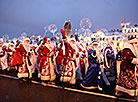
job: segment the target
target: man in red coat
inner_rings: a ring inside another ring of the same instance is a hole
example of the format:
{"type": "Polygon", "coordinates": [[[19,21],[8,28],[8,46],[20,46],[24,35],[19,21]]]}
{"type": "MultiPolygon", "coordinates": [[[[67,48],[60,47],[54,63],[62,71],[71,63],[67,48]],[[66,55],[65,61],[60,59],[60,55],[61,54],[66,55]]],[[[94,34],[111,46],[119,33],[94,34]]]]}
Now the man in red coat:
{"type": "Polygon", "coordinates": [[[120,66],[120,72],[119,77],[117,81],[116,90],[116,95],[120,96],[121,95],[121,91],[122,92],[129,94],[131,96],[137,96],[138,87],[137,78],[136,72],[138,69],[137,64],[138,66],[138,50],[137,45],[138,39],[134,38],[130,38],[122,51],[122,60],[120,66]]]}
{"type": "Polygon", "coordinates": [[[30,43],[29,45],[30,39],[29,38],[25,38],[23,43],[18,46],[16,46],[16,52],[14,56],[13,62],[11,63],[15,64],[13,63],[17,63],[18,67],[18,75],[17,73],[18,78],[25,78],[30,77],[29,72],[28,74],[30,66],[32,65],[30,59],[30,43]],[[22,59],[20,61],[17,59],[22,59]]]}
{"type": "Polygon", "coordinates": [[[9,69],[12,65],[13,57],[14,51],[15,53],[14,44],[12,43],[10,43],[8,47],[7,52],[8,58],[7,56],[8,67],[9,69]]]}
{"type": "MultiPolygon", "coordinates": [[[[64,61],[63,68],[60,80],[62,82],[67,82],[71,84],[75,84],[76,82],[76,73],[75,70],[76,72],[75,65],[75,56],[76,58],[75,53],[74,47],[73,49],[70,43],[69,43],[67,38],[65,34],[66,29],[65,31],[61,30],[62,36],[63,36],[63,40],[65,47],[63,50],[63,53],[65,53],[64,57],[64,61]]],[[[68,23],[67,21],[66,23],[68,23]]]]}
{"type": "Polygon", "coordinates": [[[6,71],[8,66],[7,63],[7,51],[6,53],[7,50],[5,49],[7,48],[2,46],[2,42],[0,42],[0,69],[5,70],[6,71]]]}
{"type": "Polygon", "coordinates": [[[45,43],[47,43],[47,37],[45,37],[44,36],[43,41],[40,45],[37,51],[38,53],[37,63],[38,67],[38,78],[40,78],[42,70],[42,66],[43,62],[42,60],[44,47],[45,43]]]}
{"type": "Polygon", "coordinates": [[[40,48],[39,54],[41,54],[40,57],[41,57],[40,60],[39,64],[40,63],[39,69],[40,68],[41,68],[40,77],[42,81],[54,81],[56,77],[54,70],[54,63],[52,57],[53,49],[51,45],[49,37],[48,39],[47,37],[45,42],[45,39],[44,39],[42,44],[40,48]],[[40,52],[41,50],[41,53],[40,52]]]}
{"type": "Polygon", "coordinates": [[[63,42],[61,41],[58,45],[57,49],[57,53],[55,54],[57,54],[56,61],[57,68],[57,72],[60,76],[62,68],[63,64],[63,57],[64,59],[63,52],[63,42]]]}

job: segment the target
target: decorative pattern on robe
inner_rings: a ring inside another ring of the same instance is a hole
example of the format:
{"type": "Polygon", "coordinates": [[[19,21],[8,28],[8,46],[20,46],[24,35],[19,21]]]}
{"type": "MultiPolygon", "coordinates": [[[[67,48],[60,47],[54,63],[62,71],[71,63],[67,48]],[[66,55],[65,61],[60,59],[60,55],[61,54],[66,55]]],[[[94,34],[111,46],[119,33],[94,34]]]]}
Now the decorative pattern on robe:
{"type": "Polygon", "coordinates": [[[41,64],[42,67],[41,78],[41,80],[46,81],[51,81],[55,80],[56,76],[54,70],[54,64],[53,60],[50,55],[50,50],[45,46],[44,46],[42,54],[44,54],[42,56],[42,60],[41,58],[42,64],[41,62],[42,66],[41,64]]]}
{"type": "Polygon", "coordinates": [[[104,61],[105,73],[108,79],[108,80],[112,81],[116,81],[117,75],[116,62],[115,56],[116,56],[118,55],[114,55],[114,51],[113,51],[112,47],[106,47],[104,51],[104,61]]]}
{"type": "Polygon", "coordinates": [[[60,80],[62,82],[69,82],[71,84],[75,84],[76,82],[76,78],[75,80],[76,75],[75,62],[75,61],[70,58],[73,58],[74,53],[74,49],[71,47],[69,43],[66,43],[65,46],[65,52],[64,63],[62,72],[60,80]]]}
{"type": "Polygon", "coordinates": [[[97,57],[95,56],[96,57],[92,56],[92,55],[94,51],[95,50],[91,50],[89,53],[88,60],[89,58],[89,64],[88,71],[87,71],[83,81],[81,84],[82,87],[86,89],[92,89],[99,88],[99,90],[102,90],[102,75],[100,65],[97,61],[97,57]]]}
{"type": "Polygon", "coordinates": [[[120,72],[119,77],[117,81],[117,85],[116,90],[125,92],[131,95],[131,96],[135,96],[137,92],[136,91],[138,88],[137,84],[137,80],[135,72],[135,64],[133,64],[131,63],[134,57],[135,59],[136,57],[129,48],[125,48],[124,50],[123,48],[122,55],[122,60],[120,66],[120,72]]]}
{"type": "Polygon", "coordinates": [[[7,61],[9,67],[12,66],[12,63],[14,51],[12,51],[9,47],[7,50],[7,56],[8,54],[7,61]]]}

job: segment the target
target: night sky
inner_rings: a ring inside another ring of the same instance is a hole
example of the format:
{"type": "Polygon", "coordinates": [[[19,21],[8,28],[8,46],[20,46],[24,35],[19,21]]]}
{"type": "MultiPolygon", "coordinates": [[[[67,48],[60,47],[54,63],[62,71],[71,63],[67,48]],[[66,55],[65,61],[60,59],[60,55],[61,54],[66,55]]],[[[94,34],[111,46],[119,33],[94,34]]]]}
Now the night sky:
{"type": "Polygon", "coordinates": [[[63,27],[64,21],[67,20],[71,20],[72,22],[72,32],[73,30],[73,33],[75,28],[79,29],[80,28],[79,24],[81,19],[84,18],[88,18],[90,19],[92,23],[92,27],[91,29],[93,32],[97,30],[102,28],[106,28],[107,30],[114,29],[121,29],[121,28],[120,24],[123,19],[128,19],[131,23],[131,25],[138,24],[138,0],[0,0],[0,38],[3,34],[7,34],[11,37],[9,38],[15,37],[19,37],[21,33],[25,32],[29,35],[35,34],[39,34],[43,35],[44,31],[43,29],[45,25],[49,25],[53,23],[57,25],[58,29],[64,28],[63,27]]]}

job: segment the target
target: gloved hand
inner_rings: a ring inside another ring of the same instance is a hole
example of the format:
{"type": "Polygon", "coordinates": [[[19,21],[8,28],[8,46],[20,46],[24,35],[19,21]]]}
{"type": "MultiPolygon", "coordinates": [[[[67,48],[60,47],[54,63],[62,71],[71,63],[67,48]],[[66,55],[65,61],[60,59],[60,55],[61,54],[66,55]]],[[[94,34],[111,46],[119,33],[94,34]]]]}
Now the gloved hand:
{"type": "Polygon", "coordinates": [[[60,31],[62,34],[63,38],[67,37],[65,36],[65,32],[62,28],[60,31]]]}

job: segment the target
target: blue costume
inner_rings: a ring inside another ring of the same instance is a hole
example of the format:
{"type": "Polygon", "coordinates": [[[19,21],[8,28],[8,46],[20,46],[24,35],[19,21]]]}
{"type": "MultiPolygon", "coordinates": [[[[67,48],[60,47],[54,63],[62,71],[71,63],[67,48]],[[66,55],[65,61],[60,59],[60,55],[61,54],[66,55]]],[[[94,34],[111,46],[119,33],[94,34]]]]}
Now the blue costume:
{"type": "Polygon", "coordinates": [[[117,75],[116,62],[115,56],[116,57],[118,56],[116,55],[115,55],[113,50],[112,47],[106,47],[104,51],[104,59],[105,73],[109,81],[116,81],[117,75]]]}
{"type": "Polygon", "coordinates": [[[82,87],[88,89],[92,89],[99,88],[99,90],[102,90],[102,78],[100,65],[97,61],[96,51],[91,49],[88,53],[89,66],[85,76],[84,75],[84,79],[82,83],[81,84],[82,87]]]}

